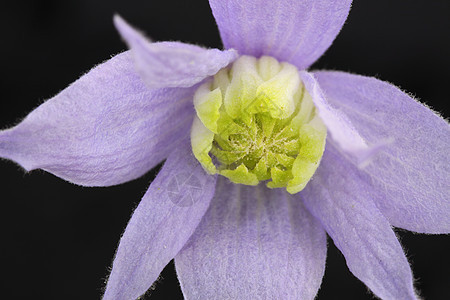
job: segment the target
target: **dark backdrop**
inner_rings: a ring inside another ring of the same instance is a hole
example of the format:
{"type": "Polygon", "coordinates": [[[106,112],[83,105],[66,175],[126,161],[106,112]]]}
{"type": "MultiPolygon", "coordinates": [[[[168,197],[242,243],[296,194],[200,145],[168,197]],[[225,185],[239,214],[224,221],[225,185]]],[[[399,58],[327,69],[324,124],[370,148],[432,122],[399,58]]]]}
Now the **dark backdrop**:
{"type": "MultiPolygon", "coordinates": [[[[7,276],[1,291],[14,299],[98,299],[118,242],[130,216],[154,176],[155,170],[132,182],[111,188],[83,188],[72,185],[39,170],[26,175],[15,163],[0,161],[2,261],[2,273],[7,276]]],[[[93,66],[126,48],[113,27],[112,16],[116,12],[156,40],[178,40],[213,47],[221,47],[220,39],[206,0],[199,1],[75,0],[24,0],[2,5],[0,24],[1,45],[0,50],[1,90],[0,127],[4,128],[17,122],[42,101],[54,95],[93,66]]],[[[349,19],[332,47],[313,67],[335,69],[375,76],[400,86],[448,117],[449,72],[450,68],[450,2],[446,0],[383,0],[371,1],[355,0],[349,19]]],[[[450,236],[415,235],[407,232],[398,232],[413,267],[418,287],[426,299],[449,299],[450,236]]],[[[330,241],[326,272],[318,299],[370,299],[367,288],[348,272],[343,257],[330,241]]],[[[164,271],[152,299],[176,299],[182,297],[171,263],[164,271]]]]}

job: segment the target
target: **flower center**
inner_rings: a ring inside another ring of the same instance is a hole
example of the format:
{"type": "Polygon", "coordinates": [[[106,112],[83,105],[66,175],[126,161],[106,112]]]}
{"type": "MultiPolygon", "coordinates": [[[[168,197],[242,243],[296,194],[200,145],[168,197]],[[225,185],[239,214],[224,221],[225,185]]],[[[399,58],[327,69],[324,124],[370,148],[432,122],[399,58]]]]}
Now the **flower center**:
{"type": "Polygon", "coordinates": [[[272,57],[263,56],[259,59],[249,56],[242,56],[231,65],[233,66],[221,70],[215,75],[213,80],[200,86],[194,96],[194,103],[197,115],[194,120],[191,132],[191,142],[194,155],[209,174],[221,174],[237,184],[256,185],[261,181],[266,181],[269,188],[285,187],[289,193],[297,193],[303,189],[314,173],[318,166],[324,151],[326,136],[326,128],[319,116],[310,96],[306,91],[299,77],[297,67],[287,63],[280,63],[272,57]]]}

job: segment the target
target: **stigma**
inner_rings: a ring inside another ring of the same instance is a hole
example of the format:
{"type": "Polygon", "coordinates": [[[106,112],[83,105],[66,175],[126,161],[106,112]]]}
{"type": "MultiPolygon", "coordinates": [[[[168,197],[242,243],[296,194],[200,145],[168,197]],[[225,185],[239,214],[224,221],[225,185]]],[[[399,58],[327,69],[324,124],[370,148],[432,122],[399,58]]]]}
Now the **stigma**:
{"type": "Polygon", "coordinates": [[[272,57],[264,56],[258,59],[250,56],[242,56],[230,66],[221,70],[209,81],[200,86],[194,96],[194,104],[196,112],[191,131],[191,142],[193,153],[204,169],[210,174],[219,174],[238,184],[255,185],[264,180],[269,188],[285,188],[291,194],[301,191],[309,181],[319,165],[325,146],[327,131],[310,96],[301,81],[296,67],[286,62],[281,63],[272,57]]]}

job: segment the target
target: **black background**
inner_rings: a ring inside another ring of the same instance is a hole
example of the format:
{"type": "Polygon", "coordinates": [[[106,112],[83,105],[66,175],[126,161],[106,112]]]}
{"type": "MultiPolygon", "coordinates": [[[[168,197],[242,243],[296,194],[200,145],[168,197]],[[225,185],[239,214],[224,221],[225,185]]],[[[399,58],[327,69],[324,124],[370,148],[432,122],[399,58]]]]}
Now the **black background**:
{"type": "MultiPolygon", "coordinates": [[[[0,164],[1,210],[1,271],[7,278],[3,280],[1,293],[9,299],[99,299],[117,244],[130,216],[155,174],[155,170],[135,181],[115,187],[103,188],[84,188],[72,185],[47,173],[36,171],[26,175],[15,163],[2,160],[0,164]]],[[[113,27],[112,16],[116,12],[155,40],[177,40],[212,47],[221,47],[220,37],[206,0],[199,1],[75,0],[29,0],[2,4],[0,23],[0,64],[1,80],[0,127],[5,128],[16,123],[41,102],[57,93],[93,66],[126,48],[113,27]]],[[[383,0],[371,1],[355,0],[347,23],[330,50],[314,65],[312,69],[334,69],[374,76],[393,83],[414,95],[448,117],[450,54],[450,0],[383,0]]],[[[416,285],[425,299],[450,299],[450,237],[421,235],[398,231],[417,280],[416,285]]],[[[366,287],[350,274],[343,257],[330,240],[326,272],[318,299],[371,299],[366,287]]],[[[152,299],[177,299],[182,297],[172,263],[162,273],[163,278],[152,293],[152,299]]]]}

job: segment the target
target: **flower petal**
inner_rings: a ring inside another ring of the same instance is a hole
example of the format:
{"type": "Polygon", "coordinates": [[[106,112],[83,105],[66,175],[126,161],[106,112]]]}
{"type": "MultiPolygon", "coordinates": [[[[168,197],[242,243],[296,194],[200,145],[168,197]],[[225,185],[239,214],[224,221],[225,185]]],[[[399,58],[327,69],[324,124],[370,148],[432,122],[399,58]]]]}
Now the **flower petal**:
{"type": "Polygon", "coordinates": [[[309,211],[319,219],[337,247],[343,253],[350,271],[370,288],[374,294],[382,299],[416,299],[414,291],[411,270],[400,244],[386,219],[378,209],[372,199],[377,196],[373,188],[359,172],[357,168],[343,158],[332,144],[328,142],[321,164],[313,178],[303,192],[299,193],[309,211]]]}
{"type": "Polygon", "coordinates": [[[302,70],[308,67],[323,54],[333,41],[346,20],[352,0],[281,0],[277,1],[269,0],[210,0],[210,5],[219,28],[225,48],[233,48],[238,50],[240,54],[246,54],[258,57],[265,55],[273,56],[279,60],[290,62],[302,70]]]}
{"type": "Polygon", "coordinates": [[[252,187],[231,183],[225,178],[219,177],[216,189],[216,195],[198,228],[186,245],[175,258],[175,264],[184,295],[188,299],[314,299],[319,287],[324,272],[326,253],[326,236],[320,225],[303,207],[301,201],[297,201],[281,189],[268,189],[262,185],[252,187]]]}
{"type": "Polygon", "coordinates": [[[122,183],[139,177],[164,159],[182,138],[188,135],[193,116],[192,98],[195,88],[183,89],[179,88],[150,90],[145,86],[134,69],[130,53],[125,52],[96,67],[53,98],[47,101],[32,112],[16,127],[0,132],[0,157],[13,160],[28,170],[40,168],[45,170],[73,183],[89,186],[106,186],[122,183]]]}
{"type": "MultiPolygon", "coordinates": [[[[321,89],[317,81],[312,74],[301,70],[300,75],[306,89],[311,96],[316,107],[319,111],[319,115],[325,124],[332,137],[338,144],[340,148],[356,157],[357,161],[361,163],[372,155],[376,153],[373,149],[369,148],[365,141],[353,125],[346,115],[342,113],[330,104],[321,89]]],[[[376,146],[373,148],[377,149],[380,147],[376,146]]]]}
{"type": "Polygon", "coordinates": [[[129,25],[120,17],[116,15],[114,21],[117,29],[132,51],[136,67],[147,86],[151,88],[174,87],[190,87],[215,74],[221,69],[225,67],[237,58],[237,53],[234,49],[222,51],[216,49],[206,49],[198,46],[186,44],[178,42],[168,42],[150,43],[144,36],[129,25]]]}
{"type": "Polygon", "coordinates": [[[393,143],[376,156],[374,161],[362,170],[370,175],[373,183],[384,196],[379,198],[376,204],[392,225],[413,231],[425,233],[450,233],[450,154],[450,126],[445,120],[423,105],[390,84],[371,78],[339,72],[317,72],[316,76],[329,101],[336,107],[344,112],[366,140],[372,143],[379,141],[392,139],[393,143]]]}
{"type": "Polygon", "coordinates": [[[207,175],[193,156],[189,142],[187,140],[169,156],[165,164],[136,209],[121,239],[114,261],[103,299],[136,299],[147,291],[163,269],[179,251],[194,231],[207,209],[214,194],[216,180],[216,176],[207,175]]]}

